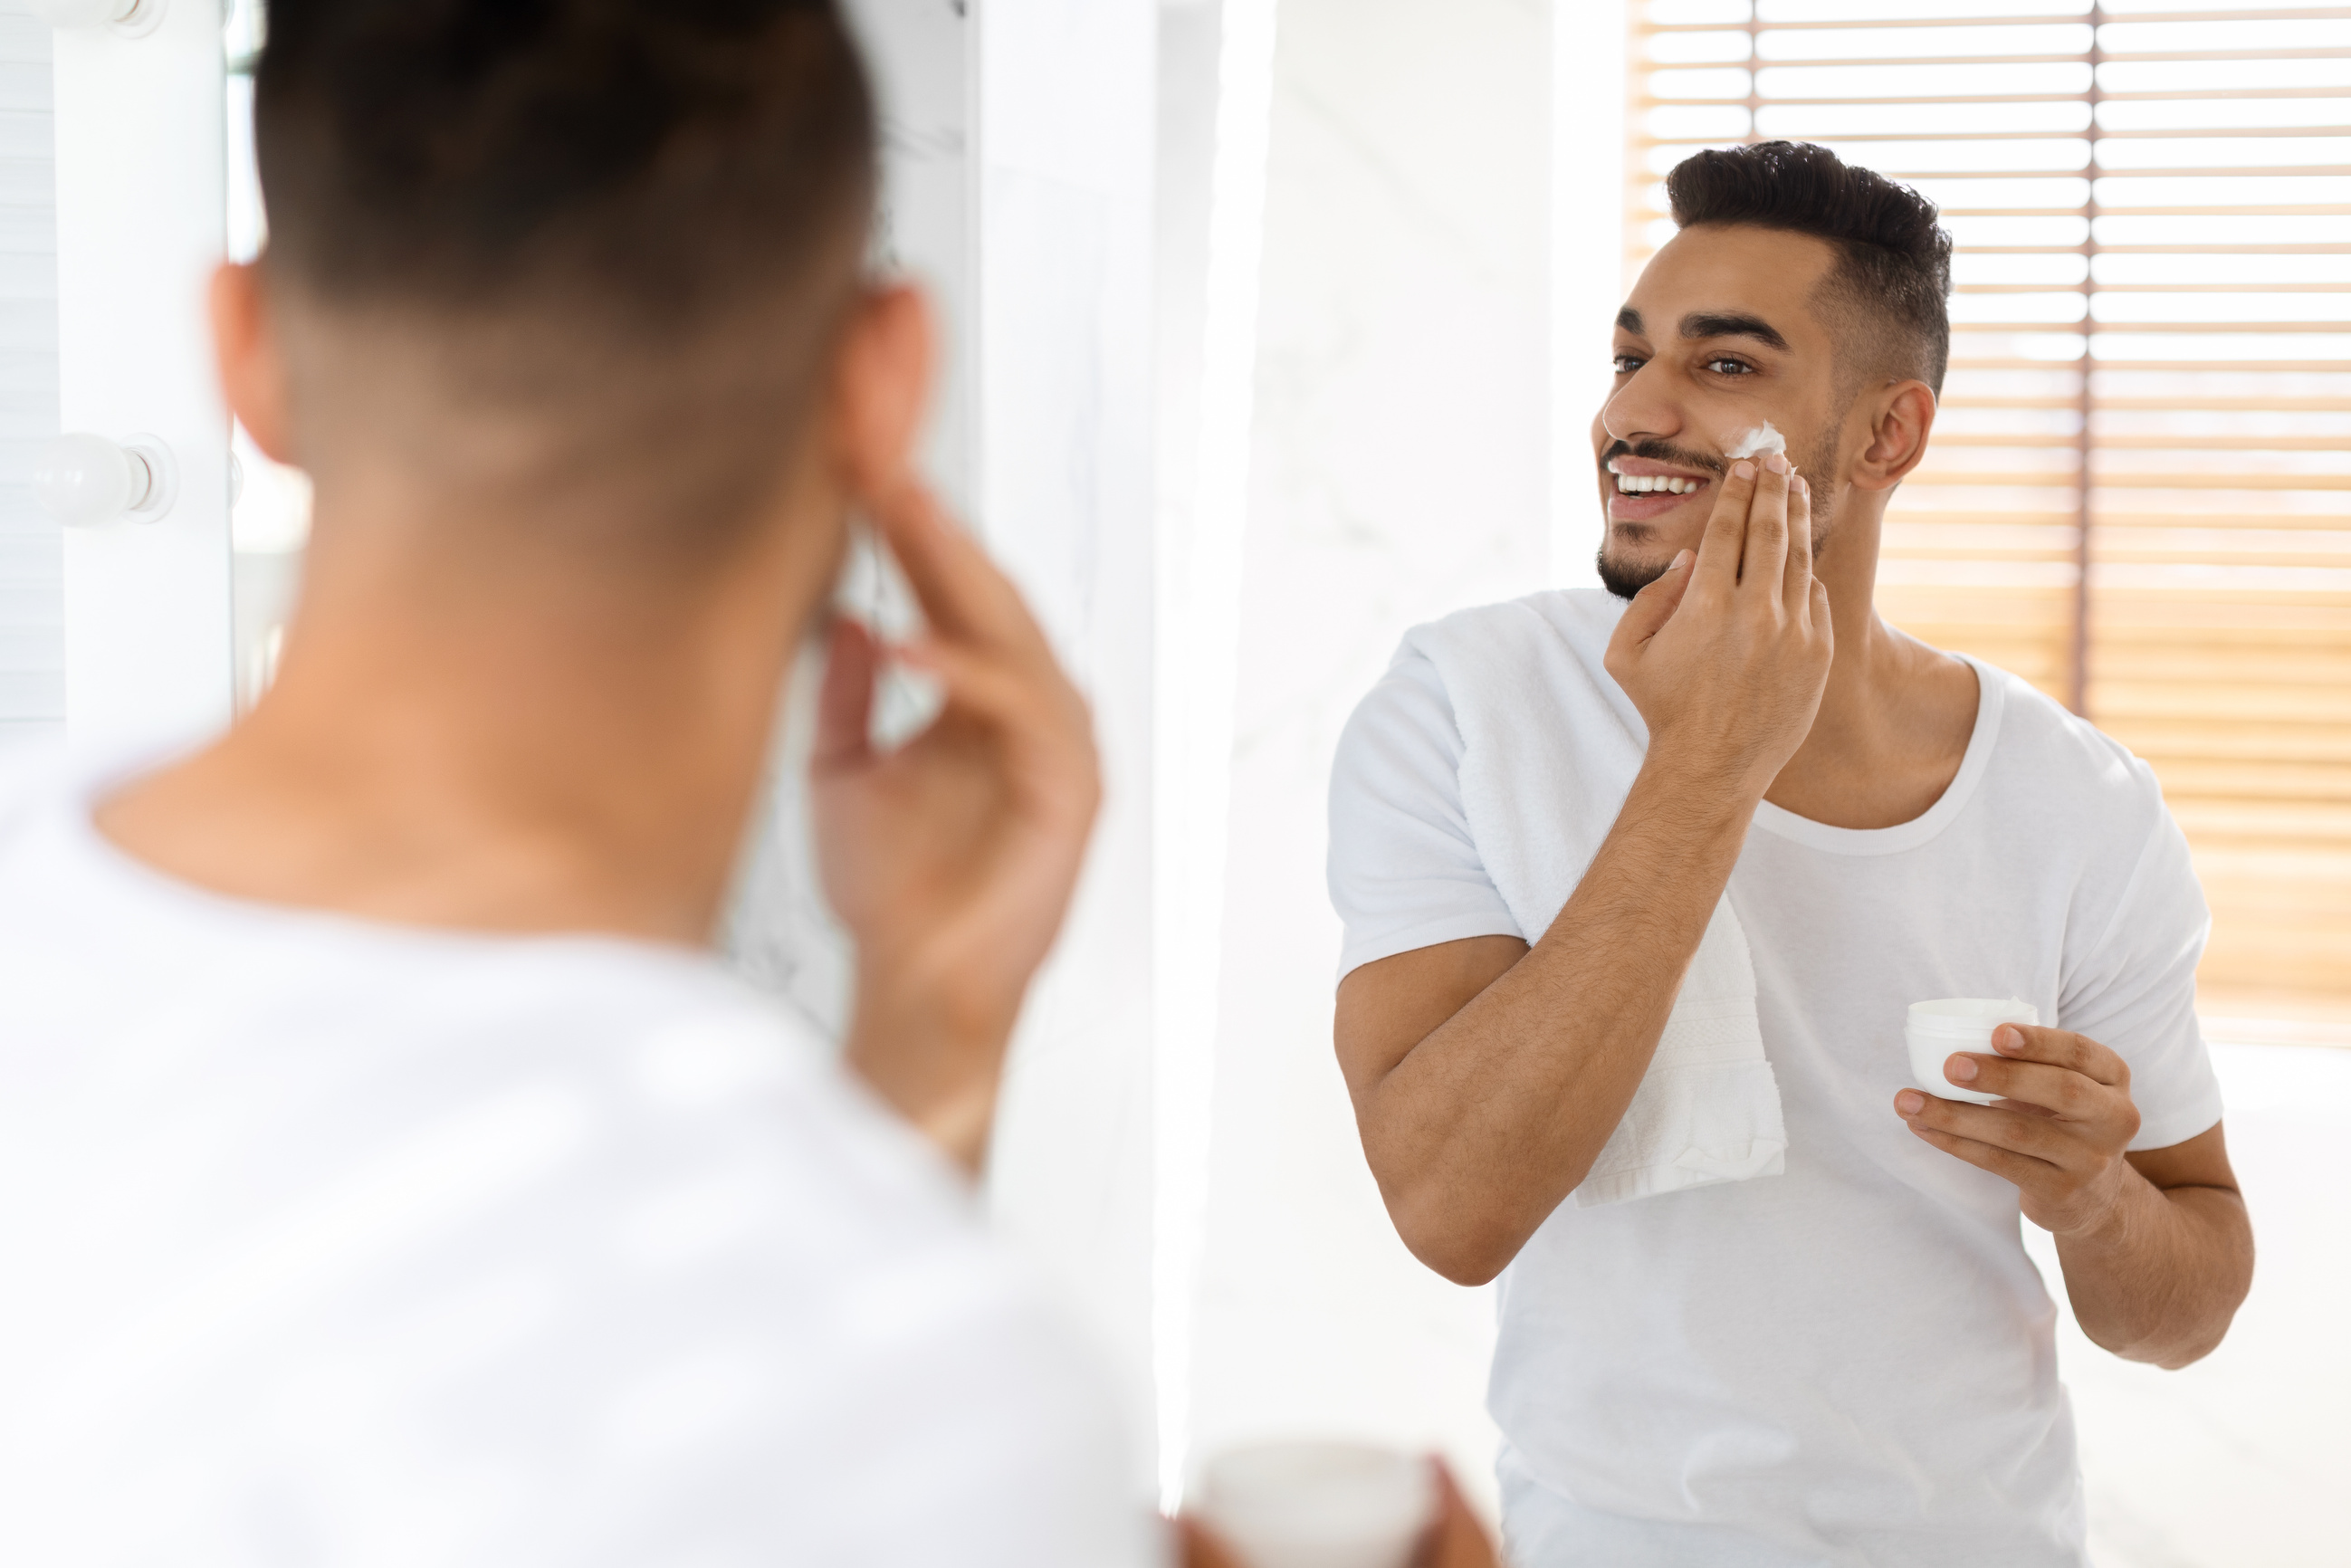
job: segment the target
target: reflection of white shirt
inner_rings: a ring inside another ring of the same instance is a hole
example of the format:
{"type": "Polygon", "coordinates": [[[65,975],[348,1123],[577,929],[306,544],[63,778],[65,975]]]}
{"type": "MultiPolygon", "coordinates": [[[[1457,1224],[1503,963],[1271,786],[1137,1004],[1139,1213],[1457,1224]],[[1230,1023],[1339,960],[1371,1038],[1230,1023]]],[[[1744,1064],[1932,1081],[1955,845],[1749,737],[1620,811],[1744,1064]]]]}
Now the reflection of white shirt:
{"type": "MultiPolygon", "coordinates": [[[[2069,1407],[2054,1374],[2053,1306],[2022,1244],[2016,1188],[1917,1139],[1891,1110],[1908,1072],[1901,1030],[1907,1003],[1940,996],[2019,996],[2129,1061],[2145,1150],[2184,1142],[2220,1120],[2220,1098],[2193,1013],[2193,977],[2209,921],[2183,841],[2146,765],[2015,678],[1980,664],[1977,726],[1955,780],[1925,816],[1886,831],[1837,830],[1761,805],[1728,889],[1754,955],[1763,1039],[1782,1090],[1789,1139],[1785,1175],[1552,1214],[1504,1275],[1490,1403],[1510,1447],[1503,1469],[1506,1521],[1523,1568],[1704,1563],[1715,1568],[1882,1564],[2070,1568],[2083,1562],[2083,1516],[2069,1407]]],[[[1331,873],[1350,967],[1442,940],[1519,931],[1487,876],[1458,784],[1464,751],[1443,682],[1410,636],[1342,738],[1333,782],[1331,873]]],[[[1541,613],[1545,595],[1466,616],[1541,613]]],[[[1543,723],[1541,692],[1528,690],[1527,723],[1543,723]]]]}
{"type": "Polygon", "coordinates": [[[1156,1560],[1145,1511],[1130,1506],[1120,1427],[1071,1336],[978,1231],[959,1181],[921,1142],[709,958],[611,939],[476,939],[230,902],[166,880],[111,849],[89,826],[85,789],[43,787],[0,800],[0,1562],[53,1568],[694,1565],[1132,1564],[1156,1560]]]}

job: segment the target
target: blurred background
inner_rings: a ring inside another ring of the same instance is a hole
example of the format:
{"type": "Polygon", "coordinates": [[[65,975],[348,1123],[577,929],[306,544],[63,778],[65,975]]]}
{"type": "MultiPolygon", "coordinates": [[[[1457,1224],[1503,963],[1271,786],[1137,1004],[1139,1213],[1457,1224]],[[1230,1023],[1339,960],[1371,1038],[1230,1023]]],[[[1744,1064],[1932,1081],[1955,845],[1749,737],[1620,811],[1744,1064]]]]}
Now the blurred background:
{"type": "MultiPolygon", "coordinates": [[[[1483,1495],[1494,1437],[1481,1409],[1491,1301],[1422,1270],[1397,1244],[1364,1166],[1329,1044],[1338,929],[1322,891],[1322,800],[1338,728],[1408,626],[1464,605],[1590,581],[1601,520],[1586,430],[1608,383],[1608,321],[1628,279],[1667,234],[1661,175],[1695,149],[1778,137],[1820,141],[1934,197],[1959,242],[1953,365],[1931,454],[1890,512],[1880,604],[1896,625],[2020,672],[2148,758],[2194,847],[2216,921],[2200,993],[2263,1254],[2253,1296],[2220,1353],[2179,1375],[2115,1363],[2066,1327],[2060,1357],[2079,1405],[2096,1554],[2105,1568],[2315,1568],[2345,1562],[2351,1307],[2351,6],[1955,0],[862,0],[889,121],[888,209],[875,256],[932,285],[950,330],[932,471],[1020,577],[1100,712],[1112,800],[1077,912],[1024,1028],[988,1191],[998,1223],[1060,1280],[1123,1381],[1149,1475],[1171,1500],[1204,1453],[1249,1437],[1345,1433],[1443,1448],[1483,1495]]],[[[68,630],[97,571],[29,502],[32,456],[60,427],[60,371],[112,350],[59,323],[59,235],[103,185],[58,151],[50,28],[0,3],[0,749],[54,734],[69,717],[68,630]]],[[[837,1023],[841,954],[813,889],[788,765],[749,857],[729,951],[784,1004],[837,1023]]],[[[308,488],[236,437],[232,637],[203,649],[245,704],[266,685],[299,573],[308,488]]],[[[171,0],[222,26],[219,249],[250,256],[265,239],[246,128],[258,0],[171,0]]]]}

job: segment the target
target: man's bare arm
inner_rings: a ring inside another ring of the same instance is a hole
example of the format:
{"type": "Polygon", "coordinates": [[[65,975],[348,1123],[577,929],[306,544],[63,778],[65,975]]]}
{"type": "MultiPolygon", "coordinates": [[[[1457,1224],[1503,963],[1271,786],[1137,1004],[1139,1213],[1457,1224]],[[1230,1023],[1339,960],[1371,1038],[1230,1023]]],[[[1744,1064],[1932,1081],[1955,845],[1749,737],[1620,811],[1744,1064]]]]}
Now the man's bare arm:
{"type": "Polygon", "coordinates": [[[2249,1214],[2226,1154],[2223,1130],[2219,1124],[2182,1145],[2126,1155],[2134,1175],[2106,1227],[2058,1239],[2058,1250],[2074,1314],[2092,1341],[2120,1356],[2176,1370],[2217,1349],[2250,1289],[2255,1252],[2249,1214]]]}
{"type": "Polygon", "coordinates": [[[1578,890],[1533,948],[1512,937],[1476,937],[1396,956],[1351,971],[1339,988],[1336,1038],[1368,1158],[1402,1239],[1430,1268],[1463,1284],[1492,1279],[1587,1172],[1630,1103],[1654,1051],[1681,979],[1736,860],[1753,806],[1735,800],[1691,800],[1661,762],[1646,768],[1578,890]]]}
{"type": "Polygon", "coordinates": [[[1650,750],[1617,821],[1571,899],[1531,948],[1511,937],[1474,938],[1396,956],[1352,971],[1339,991],[1335,1038],[1368,1159],[1402,1239],[1431,1269],[1465,1284],[1493,1278],[1590,1168],[1635,1092],[1763,792],[1809,728],[1830,661],[1826,594],[1811,574],[1808,494],[1779,459],[1732,469],[1695,559],[1686,555],[1629,608],[1609,651],[1609,668],[1648,721],[1650,750]]]}

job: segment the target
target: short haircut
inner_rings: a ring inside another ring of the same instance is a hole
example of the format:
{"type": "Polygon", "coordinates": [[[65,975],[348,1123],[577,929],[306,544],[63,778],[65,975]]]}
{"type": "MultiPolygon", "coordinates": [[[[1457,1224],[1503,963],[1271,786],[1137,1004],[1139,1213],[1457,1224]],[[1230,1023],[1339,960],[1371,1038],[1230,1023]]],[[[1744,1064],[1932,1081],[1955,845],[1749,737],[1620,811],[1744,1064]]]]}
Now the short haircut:
{"type": "Polygon", "coordinates": [[[255,87],[255,140],[269,229],[265,267],[272,280],[329,309],[386,319],[434,339],[438,361],[464,389],[607,445],[616,434],[644,432],[662,461],[693,469],[663,493],[745,513],[778,482],[786,422],[806,413],[857,283],[875,194],[877,129],[866,71],[833,0],[272,0],[255,87]]]}
{"type": "Polygon", "coordinates": [[[1680,227],[1748,225],[1809,235],[1830,243],[1842,257],[1822,286],[1848,378],[1887,372],[1921,380],[1939,394],[1949,361],[1951,236],[1939,225],[1937,206],[1914,190],[1867,169],[1847,164],[1824,147],[1782,141],[1698,152],[1674,167],[1667,181],[1672,217],[1680,227]]]}

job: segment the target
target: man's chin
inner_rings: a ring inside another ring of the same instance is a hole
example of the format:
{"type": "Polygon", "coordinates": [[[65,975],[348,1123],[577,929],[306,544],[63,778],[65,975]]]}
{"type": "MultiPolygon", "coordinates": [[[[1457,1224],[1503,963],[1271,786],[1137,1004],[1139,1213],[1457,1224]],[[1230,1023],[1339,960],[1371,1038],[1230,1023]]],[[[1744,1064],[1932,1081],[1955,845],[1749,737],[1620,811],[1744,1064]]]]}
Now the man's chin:
{"type": "Polygon", "coordinates": [[[1670,566],[1671,558],[1655,561],[1629,560],[1614,558],[1605,547],[1597,555],[1595,565],[1602,585],[1614,596],[1629,601],[1644,589],[1662,576],[1670,566]]]}

